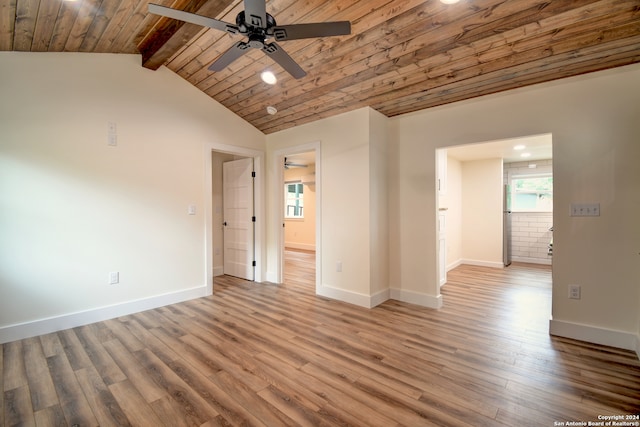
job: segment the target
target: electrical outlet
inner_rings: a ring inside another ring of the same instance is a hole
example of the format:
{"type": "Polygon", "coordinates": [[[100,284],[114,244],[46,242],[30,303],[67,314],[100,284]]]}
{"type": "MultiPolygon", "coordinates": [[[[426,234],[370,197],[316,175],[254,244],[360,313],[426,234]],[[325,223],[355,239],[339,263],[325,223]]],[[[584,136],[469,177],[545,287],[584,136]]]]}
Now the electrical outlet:
{"type": "Polygon", "coordinates": [[[339,260],[336,264],[336,271],[338,272],[342,272],[342,262],[340,261],[339,260]]]}
{"type": "Polygon", "coordinates": [[[120,283],[119,282],[119,272],[110,272],[109,275],[109,284],[111,285],[120,283]]]}
{"type": "Polygon", "coordinates": [[[579,285],[569,285],[569,296],[568,294],[569,299],[575,299],[579,300],[581,297],[581,286],[579,285]]]}
{"type": "Polygon", "coordinates": [[[117,130],[117,126],[115,122],[108,122],[107,125],[107,142],[109,146],[117,146],[118,144],[117,130]]]}

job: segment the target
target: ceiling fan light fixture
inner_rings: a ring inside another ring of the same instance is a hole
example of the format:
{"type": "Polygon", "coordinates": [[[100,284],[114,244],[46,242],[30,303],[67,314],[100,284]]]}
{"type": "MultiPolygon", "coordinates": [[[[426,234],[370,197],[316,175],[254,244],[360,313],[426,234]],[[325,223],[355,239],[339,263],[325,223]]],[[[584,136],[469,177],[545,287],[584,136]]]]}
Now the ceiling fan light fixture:
{"type": "Polygon", "coordinates": [[[454,4],[460,1],[458,0],[440,0],[442,3],[447,4],[454,4]]]}
{"type": "Polygon", "coordinates": [[[273,72],[269,71],[265,71],[261,73],[261,78],[264,82],[268,84],[273,85],[277,82],[277,79],[273,72]]]}

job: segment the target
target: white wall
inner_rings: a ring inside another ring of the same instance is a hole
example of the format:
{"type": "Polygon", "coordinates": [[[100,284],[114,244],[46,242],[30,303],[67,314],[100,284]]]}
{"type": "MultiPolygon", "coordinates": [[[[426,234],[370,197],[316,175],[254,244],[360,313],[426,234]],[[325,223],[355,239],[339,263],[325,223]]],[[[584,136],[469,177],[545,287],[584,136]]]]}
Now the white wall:
{"type": "Polygon", "coordinates": [[[154,72],[141,67],[139,55],[0,52],[0,130],[0,342],[122,313],[205,294],[207,282],[204,253],[206,231],[204,213],[206,180],[204,146],[215,142],[264,150],[263,134],[165,68],[154,72]],[[118,147],[107,146],[107,125],[109,121],[117,123],[118,147]],[[120,284],[108,286],[108,272],[120,271],[120,284]],[[196,215],[187,215],[187,206],[196,205],[196,215]]]}
{"type": "Polygon", "coordinates": [[[462,234],[462,255],[463,263],[496,267],[503,267],[503,190],[502,159],[496,158],[462,162],[461,168],[462,174],[461,195],[462,203],[461,224],[462,234]]]}
{"type": "Polygon", "coordinates": [[[546,133],[553,134],[554,206],[553,310],[552,333],[625,347],[633,347],[639,334],[640,316],[640,223],[637,219],[640,208],[640,169],[637,164],[640,154],[640,91],[629,89],[640,87],[640,64],[520,89],[414,113],[391,119],[393,154],[391,192],[398,192],[398,209],[391,211],[390,224],[399,224],[397,233],[392,233],[391,280],[408,291],[438,297],[435,252],[436,248],[435,148],[546,133]],[[569,217],[570,203],[600,202],[602,216],[593,218],[569,217]],[[567,293],[568,284],[582,285],[582,300],[568,300],[567,293]]]}

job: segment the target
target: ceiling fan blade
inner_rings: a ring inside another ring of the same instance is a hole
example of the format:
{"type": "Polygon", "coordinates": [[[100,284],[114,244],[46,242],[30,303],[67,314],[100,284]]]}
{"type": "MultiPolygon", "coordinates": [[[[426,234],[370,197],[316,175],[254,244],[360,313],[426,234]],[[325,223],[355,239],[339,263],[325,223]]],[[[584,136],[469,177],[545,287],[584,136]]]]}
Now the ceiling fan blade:
{"type": "Polygon", "coordinates": [[[299,79],[303,77],[307,74],[281,47],[274,42],[274,43],[265,44],[262,50],[268,55],[286,71],[294,77],[294,78],[299,79]]]}
{"type": "Polygon", "coordinates": [[[337,21],[335,22],[297,24],[277,26],[273,28],[273,32],[275,40],[280,41],[301,39],[310,38],[323,37],[343,35],[347,35],[351,33],[351,25],[349,21],[337,21]]]}
{"type": "Polygon", "coordinates": [[[221,71],[224,69],[234,61],[246,53],[250,48],[249,44],[241,41],[235,44],[210,65],[208,69],[215,72],[221,71]]]}
{"type": "Polygon", "coordinates": [[[148,9],[150,13],[198,25],[232,33],[235,34],[239,31],[237,26],[215,19],[196,14],[183,11],[155,4],[150,3],[148,9]]]}
{"type": "Polygon", "coordinates": [[[266,0],[244,0],[245,16],[246,23],[250,26],[262,28],[267,28],[266,0]]]}

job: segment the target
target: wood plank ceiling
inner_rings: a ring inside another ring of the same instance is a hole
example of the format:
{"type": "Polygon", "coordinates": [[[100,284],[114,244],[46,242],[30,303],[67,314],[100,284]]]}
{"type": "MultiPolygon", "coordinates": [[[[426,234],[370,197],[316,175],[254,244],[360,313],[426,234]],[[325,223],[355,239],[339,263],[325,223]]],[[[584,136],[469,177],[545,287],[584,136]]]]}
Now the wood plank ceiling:
{"type": "MultiPolygon", "coordinates": [[[[213,73],[206,68],[240,37],[153,15],[147,12],[148,0],[0,0],[0,51],[141,53],[143,66],[154,69],[164,65],[267,134],[369,105],[389,117],[405,113],[542,82],[638,62],[640,58],[640,0],[464,0],[448,6],[437,0],[268,0],[266,7],[279,24],[349,20],[352,24],[352,34],[347,36],[282,42],[282,46],[309,74],[300,80],[293,79],[260,51],[252,50],[221,72],[213,73]],[[258,77],[265,68],[274,71],[279,79],[277,85],[269,86],[258,77]],[[269,115],[265,109],[271,104],[277,108],[278,114],[269,115]]],[[[243,7],[242,0],[155,0],[160,4],[232,22],[243,7]]]]}

